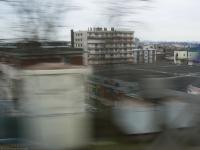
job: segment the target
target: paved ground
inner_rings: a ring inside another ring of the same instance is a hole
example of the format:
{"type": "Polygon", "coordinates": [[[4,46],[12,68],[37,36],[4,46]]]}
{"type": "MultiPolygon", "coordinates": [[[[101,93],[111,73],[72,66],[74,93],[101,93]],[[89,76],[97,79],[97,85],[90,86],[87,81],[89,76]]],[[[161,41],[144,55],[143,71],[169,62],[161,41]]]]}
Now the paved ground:
{"type": "Polygon", "coordinates": [[[200,66],[195,66],[183,65],[165,64],[145,64],[135,65],[125,64],[123,65],[110,65],[103,67],[95,67],[96,72],[105,72],[109,73],[118,72],[124,70],[128,71],[125,73],[134,73],[131,71],[141,71],[139,74],[143,75],[144,72],[149,73],[147,74],[160,73],[160,75],[164,74],[171,75],[191,75],[200,74],[200,66]]]}
{"type": "Polygon", "coordinates": [[[123,65],[111,65],[103,67],[95,67],[94,70],[94,74],[97,75],[115,79],[117,79],[130,82],[137,82],[147,78],[159,78],[166,79],[166,81],[171,83],[172,85],[173,83],[172,89],[180,91],[186,91],[188,85],[189,85],[197,81],[200,82],[199,77],[200,79],[200,66],[179,65],[169,64],[150,64],[132,65],[127,64],[123,65]]]}

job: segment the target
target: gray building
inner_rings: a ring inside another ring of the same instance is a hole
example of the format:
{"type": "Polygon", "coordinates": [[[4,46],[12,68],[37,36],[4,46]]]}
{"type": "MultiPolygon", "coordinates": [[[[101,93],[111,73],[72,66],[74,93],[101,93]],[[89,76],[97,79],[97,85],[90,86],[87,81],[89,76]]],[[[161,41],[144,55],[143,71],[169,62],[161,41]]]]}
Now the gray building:
{"type": "Polygon", "coordinates": [[[151,63],[155,63],[156,61],[156,49],[134,49],[133,53],[134,59],[134,64],[142,64],[151,63]]]}

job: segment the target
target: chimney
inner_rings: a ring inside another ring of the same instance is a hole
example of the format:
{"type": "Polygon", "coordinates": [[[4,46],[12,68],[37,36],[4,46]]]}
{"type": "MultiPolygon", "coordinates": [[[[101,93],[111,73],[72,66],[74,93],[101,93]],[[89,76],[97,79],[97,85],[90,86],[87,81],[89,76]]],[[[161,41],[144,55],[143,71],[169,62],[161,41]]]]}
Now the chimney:
{"type": "Polygon", "coordinates": [[[74,32],[72,28],[71,33],[71,47],[74,48],[74,32]]]}

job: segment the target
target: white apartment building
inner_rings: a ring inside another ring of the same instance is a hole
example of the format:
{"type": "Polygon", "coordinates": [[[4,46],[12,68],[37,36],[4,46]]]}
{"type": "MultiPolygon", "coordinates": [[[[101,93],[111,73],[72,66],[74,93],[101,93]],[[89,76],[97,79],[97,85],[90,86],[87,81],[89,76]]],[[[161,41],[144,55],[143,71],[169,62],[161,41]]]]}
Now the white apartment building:
{"type": "Polygon", "coordinates": [[[73,29],[71,33],[72,39],[72,45],[76,48],[83,48],[86,53],[84,55],[84,64],[87,65],[102,64],[123,63],[133,63],[134,61],[133,53],[134,43],[134,31],[128,31],[116,30],[113,28],[109,29],[105,28],[88,28],[88,30],[86,31],[75,31],[74,33],[73,29]]]}

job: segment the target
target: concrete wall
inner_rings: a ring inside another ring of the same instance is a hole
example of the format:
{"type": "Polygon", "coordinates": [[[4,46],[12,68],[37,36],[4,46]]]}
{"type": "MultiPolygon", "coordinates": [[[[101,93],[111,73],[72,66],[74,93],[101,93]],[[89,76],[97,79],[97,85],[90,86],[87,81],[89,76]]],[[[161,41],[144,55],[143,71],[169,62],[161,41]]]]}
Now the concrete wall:
{"type": "Polygon", "coordinates": [[[183,61],[188,59],[188,51],[174,51],[174,63],[177,64],[181,64],[183,61]]]}
{"type": "Polygon", "coordinates": [[[42,149],[50,149],[79,148],[86,145],[89,141],[90,133],[90,125],[89,115],[86,111],[86,107],[85,79],[90,70],[84,67],[76,68],[63,69],[49,70],[44,70],[40,69],[36,70],[17,70],[13,67],[6,65],[1,65],[2,72],[8,80],[17,79],[21,81],[21,86],[16,88],[20,88],[18,97],[19,101],[19,105],[21,109],[27,116],[24,121],[25,133],[26,138],[34,142],[39,143],[42,149]]]}

